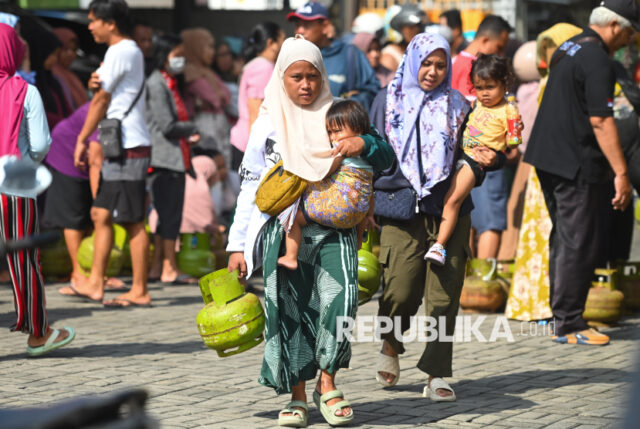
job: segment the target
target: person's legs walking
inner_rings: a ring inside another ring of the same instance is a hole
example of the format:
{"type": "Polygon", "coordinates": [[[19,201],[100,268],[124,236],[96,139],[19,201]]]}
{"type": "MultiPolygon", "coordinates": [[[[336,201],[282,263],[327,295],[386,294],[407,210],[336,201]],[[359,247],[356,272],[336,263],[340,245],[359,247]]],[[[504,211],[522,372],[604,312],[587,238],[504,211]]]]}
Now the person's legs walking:
{"type": "Polygon", "coordinates": [[[162,272],[164,256],[163,241],[162,237],[156,232],[153,236],[154,251],[148,276],[149,281],[156,281],[160,279],[162,272]]]}
{"type": "MultiPolygon", "coordinates": [[[[104,278],[113,242],[113,223],[111,215],[106,209],[96,207],[91,208],[91,217],[94,224],[94,248],[93,263],[90,276],[88,282],[89,296],[96,299],[102,299],[104,290],[104,278]]],[[[86,293],[82,289],[78,289],[83,293],[86,293]]]]}
{"type": "Polygon", "coordinates": [[[72,264],[71,283],[73,285],[81,283],[86,279],[79,265],[77,257],[78,250],[84,237],[84,231],[66,228],[63,232],[66,245],[72,264]]]}
{"type": "Polygon", "coordinates": [[[538,173],[553,224],[550,246],[551,306],[553,312],[556,336],[563,336],[590,328],[582,316],[598,256],[601,240],[602,226],[600,209],[602,185],[571,181],[545,173],[538,173]]]}
{"type": "MultiPolygon", "coordinates": [[[[459,218],[455,229],[448,244],[448,257],[444,266],[440,267],[430,264],[427,269],[424,294],[425,298],[426,315],[436,322],[438,336],[437,340],[427,342],[425,349],[417,365],[418,368],[429,375],[429,382],[435,377],[452,377],[452,363],[453,343],[442,339],[439,335],[453,336],[459,307],[459,300],[464,282],[465,268],[469,253],[468,245],[471,220],[469,214],[459,218]],[[439,324],[445,323],[444,330],[439,324]]],[[[438,226],[435,218],[429,217],[427,228],[431,241],[435,238],[438,226]]],[[[441,397],[453,396],[453,391],[442,389],[437,389],[436,394],[441,397]]]]}
{"type": "Polygon", "coordinates": [[[139,222],[125,225],[130,238],[130,243],[133,279],[131,289],[127,292],[110,301],[105,302],[105,306],[118,307],[127,307],[133,305],[137,305],[146,306],[150,304],[151,298],[148,292],[147,281],[148,254],[149,248],[149,240],[143,222],[139,222]]]}
{"type": "Polygon", "coordinates": [[[151,193],[153,203],[158,215],[158,221],[154,240],[155,248],[160,249],[158,257],[154,254],[153,272],[154,277],[160,269],[160,277],[161,282],[174,282],[180,274],[176,260],[175,243],[179,235],[184,201],[185,177],[184,173],[161,169],[157,169],[151,177],[151,193]]]}
{"type": "MultiPolygon", "coordinates": [[[[38,248],[7,254],[7,261],[12,282],[17,319],[11,330],[28,333],[28,349],[45,345],[55,331],[49,327],[46,305],[44,282],[41,272],[39,263],[40,257],[38,248]]],[[[0,194],[0,209],[2,220],[0,224],[0,232],[2,240],[10,240],[21,239],[39,232],[36,203],[34,199],[18,197],[0,194]]],[[[70,342],[75,334],[71,329],[62,329],[59,333],[50,347],[53,349],[70,342]]]]}
{"type": "MultiPolygon", "coordinates": [[[[380,242],[380,260],[383,270],[383,293],[379,302],[378,317],[390,317],[394,324],[392,331],[381,335],[383,340],[382,353],[391,357],[395,357],[405,351],[401,338],[395,338],[410,328],[411,319],[417,312],[421,304],[424,293],[426,263],[423,257],[428,248],[424,216],[420,215],[407,222],[399,221],[386,221],[382,228],[380,242]],[[394,326],[399,318],[401,326],[394,326]]],[[[382,371],[378,374],[391,384],[395,378],[393,374],[382,371]]]]}
{"type": "Polygon", "coordinates": [[[58,290],[62,295],[77,296],[83,296],[95,301],[101,301],[104,295],[105,274],[113,242],[113,223],[111,215],[108,210],[95,206],[91,208],[91,219],[94,225],[93,254],[93,259],[90,276],[87,280],[84,276],[74,279],[73,289],[67,286],[58,290]]]}

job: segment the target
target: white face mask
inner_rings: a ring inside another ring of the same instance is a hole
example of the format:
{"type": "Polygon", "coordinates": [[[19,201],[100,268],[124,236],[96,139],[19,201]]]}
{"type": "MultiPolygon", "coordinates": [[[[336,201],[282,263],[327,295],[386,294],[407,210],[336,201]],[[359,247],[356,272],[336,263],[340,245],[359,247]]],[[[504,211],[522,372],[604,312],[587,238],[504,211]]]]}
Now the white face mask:
{"type": "Polygon", "coordinates": [[[169,63],[167,67],[167,71],[172,74],[180,74],[184,71],[185,65],[185,57],[171,57],[173,58],[169,58],[169,63]]]}

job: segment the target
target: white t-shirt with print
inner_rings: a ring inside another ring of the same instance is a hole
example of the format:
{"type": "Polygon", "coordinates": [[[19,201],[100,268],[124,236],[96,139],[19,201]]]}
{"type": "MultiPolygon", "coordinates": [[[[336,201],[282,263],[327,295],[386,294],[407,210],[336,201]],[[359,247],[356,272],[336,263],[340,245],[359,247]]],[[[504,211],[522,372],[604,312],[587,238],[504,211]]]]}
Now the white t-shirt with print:
{"type": "MultiPolygon", "coordinates": [[[[121,119],[135,98],[145,79],[143,54],[134,41],[129,39],[125,39],[107,48],[103,63],[97,71],[105,91],[111,94],[111,101],[107,111],[107,118],[121,119]]],[[[145,109],[145,96],[143,92],[132,110],[122,122],[122,128],[123,148],[128,149],[150,145],[150,137],[147,129],[144,115],[145,109]]]]}

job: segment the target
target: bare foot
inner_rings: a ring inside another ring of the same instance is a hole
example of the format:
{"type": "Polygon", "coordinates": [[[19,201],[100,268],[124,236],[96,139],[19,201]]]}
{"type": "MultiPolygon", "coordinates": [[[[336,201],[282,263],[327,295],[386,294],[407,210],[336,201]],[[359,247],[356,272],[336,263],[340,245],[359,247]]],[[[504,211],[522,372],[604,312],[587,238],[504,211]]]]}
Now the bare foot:
{"type": "Polygon", "coordinates": [[[70,282],[74,287],[78,286],[83,287],[80,285],[82,285],[88,281],[88,277],[84,275],[81,271],[77,271],[79,272],[72,272],[70,276],[70,282]]]}
{"type": "Polygon", "coordinates": [[[298,266],[298,264],[297,259],[291,258],[286,256],[286,255],[284,256],[279,258],[277,262],[278,265],[290,270],[297,270],[298,266]]]}
{"type": "Polygon", "coordinates": [[[102,302],[106,306],[118,307],[139,306],[149,306],[151,303],[151,298],[149,294],[142,295],[142,296],[134,294],[131,292],[127,292],[113,299],[102,302]]]}
{"type": "Polygon", "coordinates": [[[64,287],[59,289],[58,292],[62,295],[68,296],[72,296],[90,299],[94,301],[101,301],[103,297],[103,292],[100,287],[92,287],[89,283],[88,279],[83,276],[71,282],[71,286],[64,287]]]}
{"type": "MultiPolygon", "coordinates": [[[[449,390],[445,389],[436,389],[436,395],[440,396],[441,397],[449,397],[453,395],[453,392],[449,390]]],[[[430,375],[428,378],[428,384],[430,385],[431,382],[433,378],[435,378],[436,377],[430,375]]]]}
{"type": "Polygon", "coordinates": [[[105,277],[105,289],[113,290],[117,290],[126,289],[126,287],[125,283],[121,280],[115,277],[105,277]]]}
{"type": "MultiPolygon", "coordinates": [[[[38,347],[44,345],[49,338],[53,334],[53,329],[48,328],[47,333],[42,337],[38,338],[33,335],[29,335],[28,344],[29,347],[38,347]]],[[[69,332],[65,329],[61,329],[59,334],[54,344],[61,342],[69,336],[69,332]]]]}
{"type": "Polygon", "coordinates": [[[162,272],[161,276],[160,277],[160,281],[163,283],[170,283],[180,279],[190,277],[183,274],[180,270],[169,268],[165,268],[162,272]]]}
{"type": "MultiPolygon", "coordinates": [[[[330,379],[321,378],[316,386],[316,391],[323,395],[334,390],[338,390],[334,383],[332,383],[330,379]]],[[[343,407],[335,412],[335,416],[343,416],[347,417],[351,415],[352,411],[350,407],[343,407]]],[[[335,404],[344,400],[344,397],[338,397],[326,401],[327,406],[330,407],[335,404]]]]}

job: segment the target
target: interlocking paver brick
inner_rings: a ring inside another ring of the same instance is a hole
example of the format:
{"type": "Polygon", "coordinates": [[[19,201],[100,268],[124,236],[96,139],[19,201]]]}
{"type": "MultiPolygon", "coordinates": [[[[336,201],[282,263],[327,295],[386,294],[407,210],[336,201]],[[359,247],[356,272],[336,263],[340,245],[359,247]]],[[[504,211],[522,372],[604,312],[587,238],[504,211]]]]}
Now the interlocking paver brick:
{"type": "MultiPolygon", "coordinates": [[[[263,345],[233,357],[221,358],[203,345],[195,326],[195,317],[203,305],[197,287],[164,287],[152,283],[151,293],[155,303],[153,308],[116,311],[59,296],[53,284],[47,287],[47,303],[54,326],[74,326],[78,336],[71,345],[40,359],[28,359],[25,355],[26,336],[0,330],[0,408],[50,406],[58,401],[86,394],[99,394],[136,386],[147,389],[150,395],[147,405],[148,413],[160,422],[162,428],[277,428],[277,413],[290,399],[257,384],[262,361],[263,345]]],[[[620,424],[624,411],[640,333],[640,316],[628,316],[619,326],[606,330],[612,337],[612,345],[600,348],[555,345],[548,336],[516,335],[531,327],[512,321],[508,323],[514,334],[515,342],[480,343],[476,341],[454,344],[454,377],[448,380],[456,391],[458,402],[437,404],[421,397],[427,376],[415,367],[423,349],[423,344],[410,343],[400,362],[402,370],[399,384],[391,389],[380,389],[375,380],[375,360],[381,343],[354,343],[351,369],[338,372],[337,383],[354,407],[359,428],[460,428],[502,427],[571,429],[580,426],[606,427],[620,424]]],[[[0,326],[10,326],[14,321],[12,294],[8,287],[0,286],[0,326]]],[[[310,382],[307,390],[310,409],[310,428],[328,428],[310,399],[314,383],[310,382]]],[[[376,315],[378,304],[374,301],[359,308],[359,315],[376,315]]],[[[498,315],[488,315],[481,330],[487,338],[498,315]]]]}

